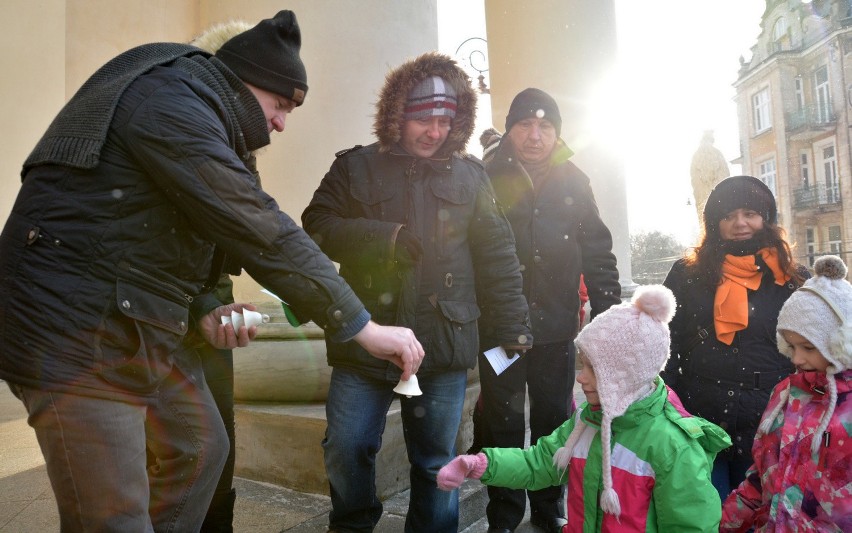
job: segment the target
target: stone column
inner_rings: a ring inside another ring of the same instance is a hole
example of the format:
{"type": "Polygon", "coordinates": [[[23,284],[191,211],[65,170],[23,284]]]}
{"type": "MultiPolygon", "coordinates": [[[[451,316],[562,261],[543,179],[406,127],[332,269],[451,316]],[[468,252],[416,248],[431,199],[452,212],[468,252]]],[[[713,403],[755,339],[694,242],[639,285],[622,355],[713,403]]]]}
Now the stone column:
{"type": "MultiPolygon", "coordinates": [[[[631,272],[624,164],[615,147],[602,132],[613,131],[619,123],[605,124],[602,116],[593,112],[595,107],[617,105],[617,99],[602,100],[602,95],[617,95],[617,90],[607,90],[605,84],[617,60],[614,0],[538,0],[534,2],[518,2],[514,0],[489,0],[485,3],[493,124],[502,131],[512,98],[526,87],[537,87],[549,93],[557,100],[563,120],[562,137],[575,153],[573,160],[590,178],[602,217],[612,232],[624,296],[629,296],[635,287],[631,272]]],[[[617,114],[605,113],[609,118],[617,114]]]]}

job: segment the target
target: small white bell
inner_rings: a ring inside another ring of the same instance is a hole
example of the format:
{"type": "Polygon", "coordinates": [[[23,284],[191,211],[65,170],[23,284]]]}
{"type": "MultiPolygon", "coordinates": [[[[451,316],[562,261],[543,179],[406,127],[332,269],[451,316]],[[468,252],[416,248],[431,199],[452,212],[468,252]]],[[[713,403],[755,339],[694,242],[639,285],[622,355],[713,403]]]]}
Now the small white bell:
{"type": "Polygon", "coordinates": [[[239,328],[244,325],[247,327],[257,326],[263,323],[268,323],[270,319],[269,315],[246,309],[244,309],[242,314],[236,311],[232,311],[230,317],[224,315],[220,318],[223,325],[232,324],[234,331],[238,332],[239,328]]]}
{"type": "Polygon", "coordinates": [[[268,323],[270,319],[269,315],[264,314],[246,309],[244,309],[242,314],[244,322],[247,327],[257,326],[263,323],[268,323]]]}
{"type": "Polygon", "coordinates": [[[235,311],[231,311],[231,323],[235,332],[238,332],[240,328],[244,325],[243,315],[235,311]]]}
{"type": "Polygon", "coordinates": [[[393,390],[396,394],[404,395],[409,398],[416,396],[422,395],[422,392],[419,386],[416,375],[412,375],[409,380],[406,381],[401,379],[397,385],[393,390]]]}

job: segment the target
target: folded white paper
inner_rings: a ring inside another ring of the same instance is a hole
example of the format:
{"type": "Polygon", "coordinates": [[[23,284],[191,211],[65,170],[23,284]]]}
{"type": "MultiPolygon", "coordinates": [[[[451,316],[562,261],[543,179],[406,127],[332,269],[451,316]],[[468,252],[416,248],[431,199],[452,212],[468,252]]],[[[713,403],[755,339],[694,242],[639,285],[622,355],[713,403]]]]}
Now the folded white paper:
{"type": "Polygon", "coordinates": [[[483,352],[486,358],[489,362],[497,375],[500,375],[503,371],[520,358],[520,355],[516,353],[513,357],[509,358],[505,350],[500,346],[499,346],[483,352]]]}

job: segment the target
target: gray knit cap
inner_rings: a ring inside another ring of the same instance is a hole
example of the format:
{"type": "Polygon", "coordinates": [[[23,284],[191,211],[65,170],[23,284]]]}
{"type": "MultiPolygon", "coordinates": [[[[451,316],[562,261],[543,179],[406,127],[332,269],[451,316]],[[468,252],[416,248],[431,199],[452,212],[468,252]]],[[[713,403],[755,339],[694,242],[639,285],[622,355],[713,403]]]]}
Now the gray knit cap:
{"type": "Polygon", "coordinates": [[[413,87],[408,95],[404,110],[403,120],[415,120],[435,116],[447,116],[451,118],[455,117],[457,106],[457,97],[455,89],[441,77],[433,75],[425,78],[413,87]]]}
{"type": "Polygon", "coordinates": [[[792,331],[804,337],[818,349],[824,357],[832,363],[839,372],[852,367],[852,286],[845,278],[848,268],[838,256],[828,255],[819,258],[814,264],[815,276],[805,282],[803,286],[789,297],[780,311],[777,325],[779,351],[787,357],[792,357],[792,352],[780,333],[781,330],[792,331]]]}
{"type": "MultiPolygon", "coordinates": [[[[838,256],[821,256],[814,264],[815,275],[787,299],[779,314],[777,326],[777,340],[779,352],[792,359],[792,351],[780,331],[791,331],[807,339],[831,364],[826,370],[828,390],[828,406],[812,435],[811,452],[817,453],[822,441],[820,437],[828,427],[838,401],[837,374],[850,368],[852,361],[852,286],[845,278],[848,270],[845,264],[838,256]]],[[[758,429],[758,434],[767,434],[772,428],[775,420],[785,407],[790,396],[788,383],[787,388],[779,392],[779,400],[773,410],[765,415],[758,429]]]]}

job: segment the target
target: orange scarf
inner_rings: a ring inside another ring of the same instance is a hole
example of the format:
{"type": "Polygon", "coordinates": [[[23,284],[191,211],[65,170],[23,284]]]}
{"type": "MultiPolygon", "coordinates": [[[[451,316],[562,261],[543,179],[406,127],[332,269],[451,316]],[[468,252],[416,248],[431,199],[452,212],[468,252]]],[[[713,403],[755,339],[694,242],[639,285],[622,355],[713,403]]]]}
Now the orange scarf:
{"type": "MultiPolygon", "coordinates": [[[[730,345],[736,332],[745,329],[748,325],[749,308],[748,303],[748,290],[756,291],[759,287],[763,273],[757,267],[755,255],[737,256],[727,254],[722,265],[722,281],[717,288],[714,301],[714,322],[717,339],[725,344],[730,345]]],[[[757,253],[772,271],[777,285],[783,285],[790,278],[780,268],[776,249],[762,248],[757,253]]]]}

